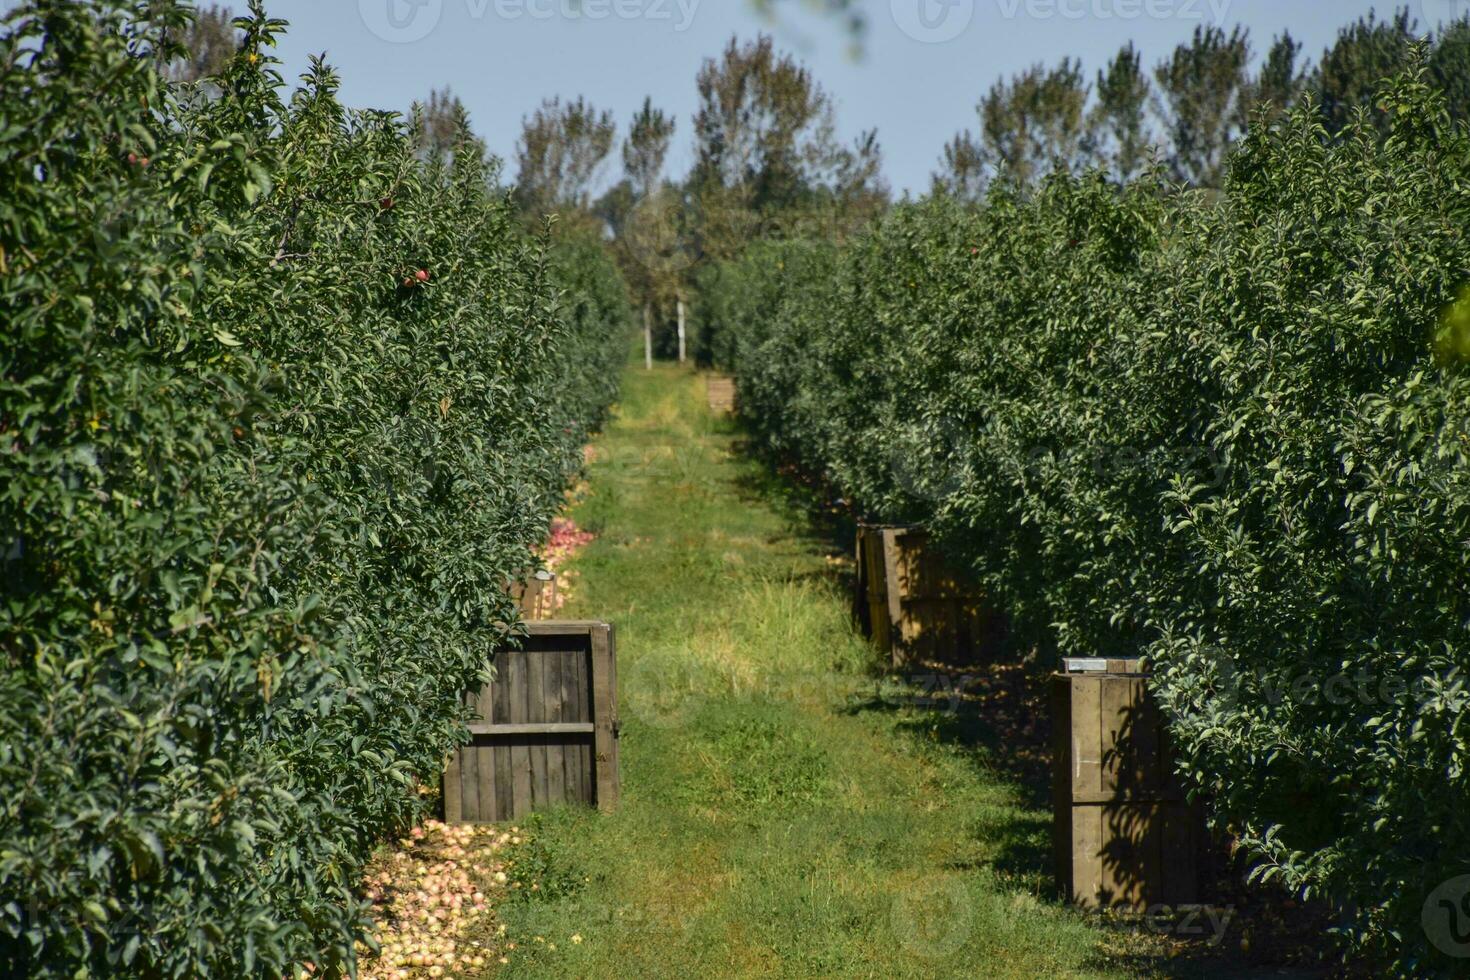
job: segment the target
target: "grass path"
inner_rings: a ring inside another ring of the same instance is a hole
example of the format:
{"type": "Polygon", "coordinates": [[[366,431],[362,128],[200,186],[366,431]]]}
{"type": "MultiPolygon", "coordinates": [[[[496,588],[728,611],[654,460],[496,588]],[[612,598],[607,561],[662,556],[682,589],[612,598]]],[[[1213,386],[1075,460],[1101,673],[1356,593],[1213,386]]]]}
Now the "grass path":
{"type": "Polygon", "coordinates": [[[538,891],[500,910],[518,949],[501,976],[644,977],[782,976],[1051,978],[1139,976],[1102,950],[1105,935],[1042,897],[1050,821],[976,758],[927,737],[925,710],[877,697],[866,646],[853,635],[826,544],[804,534],[801,519],[761,489],[761,470],[735,454],[736,430],[706,413],[701,380],[687,371],[629,371],[619,415],[597,446],[588,495],[574,517],[600,537],[573,563],[581,578],[565,616],[609,619],[618,627],[624,807],[612,817],[565,811],[538,822],[531,854],[538,891]]]}

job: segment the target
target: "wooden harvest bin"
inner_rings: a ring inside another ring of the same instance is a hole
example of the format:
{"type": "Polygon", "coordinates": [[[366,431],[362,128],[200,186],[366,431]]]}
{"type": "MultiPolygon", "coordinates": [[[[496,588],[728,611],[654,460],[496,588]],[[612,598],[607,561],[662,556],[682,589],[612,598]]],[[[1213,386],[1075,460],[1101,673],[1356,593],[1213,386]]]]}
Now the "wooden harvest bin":
{"type": "Polygon", "coordinates": [[[1053,713],[1054,845],[1058,884],[1068,901],[1085,908],[1146,910],[1151,907],[1196,904],[1199,900],[1200,858],[1205,836],[1200,808],[1188,802],[1173,770],[1164,719],[1148,691],[1148,679],[1135,660],[1069,660],[1065,671],[1053,677],[1053,713]]]}
{"type": "Polygon", "coordinates": [[[861,525],[858,530],[856,555],[857,571],[854,612],[860,628],[897,667],[920,659],[953,663],[979,663],[994,657],[1005,637],[1005,624],[975,586],[952,574],[937,555],[926,531],[915,527],[861,525]]]}
{"type": "Polygon", "coordinates": [[[530,633],[519,649],[501,649],[494,654],[495,680],[465,697],[480,719],[469,726],[473,740],[454,754],[442,780],[445,820],[449,823],[488,823],[522,818],[533,811],[576,802],[606,810],[615,809],[620,795],[615,645],[612,626],[598,622],[543,621],[526,623],[530,633]]]}
{"type": "Polygon", "coordinates": [[[736,387],[734,378],[720,374],[707,374],[706,379],[706,386],[709,409],[716,414],[729,414],[735,411],[736,405],[736,387]]]}

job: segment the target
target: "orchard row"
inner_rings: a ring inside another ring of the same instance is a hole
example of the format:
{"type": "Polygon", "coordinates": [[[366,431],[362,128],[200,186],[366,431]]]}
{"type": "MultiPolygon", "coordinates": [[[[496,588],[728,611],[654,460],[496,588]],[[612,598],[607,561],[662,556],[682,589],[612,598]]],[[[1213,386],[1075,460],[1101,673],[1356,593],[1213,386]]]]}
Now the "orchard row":
{"type": "Polygon", "coordinates": [[[613,397],[627,317],[625,288],[598,242],[554,241],[530,228],[496,189],[498,173],[466,128],[445,150],[425,149],[398,116],[344,109],[332,70],[317,62],[287,98],[270,52],[283,26],[254,9],[239,49],[205,86],[175,86],[160,75],[192,13],[180,2],[24,3],[4,16],[0,50],[0,452],[0,962],[28,976],[286,976],[308,961],[327,971],[348,966],[369,925],[360,874],[372,847],[424,815],[419,785],[435,778],[464,732],[461,698],[517,619],[506,585],[531,566],[587,438],[613,397]]]}
{"type": "Polygon", "coordinates": [[[758,244],[703,276],[704,346],[738,376],[741,411],[765,448],[803,467],[874,520],[924,523],[1041,648],[1079,656],[1144,656],[1154,669],[1188,777],[1255,861],[1255,874],[1343,909],[1349,942],[1410,972],[1449,966],[1420,917],[1441,882],[1470,873],[1470,744],[1463,726],[1470,713],[1470,334],[1459,292],[1470,279],[1470,142],[1419,65],[1380,92],[1387,133],[1366,113],[1332,134],[1311,104],[1278,118],[1259,115],[1232,160],[1223,194],[1184,191],[1153,173],[1121,186],[1103,174],[1053,174],[1032,191],[998,183],[975,208],[940,198],[895,207],[872,231],[843,246],[795,239],[758,244]],[[1391,699],[1311,696],[1339,676],[1371,678],[1373,689],[1415,693],[1391,699]]]}

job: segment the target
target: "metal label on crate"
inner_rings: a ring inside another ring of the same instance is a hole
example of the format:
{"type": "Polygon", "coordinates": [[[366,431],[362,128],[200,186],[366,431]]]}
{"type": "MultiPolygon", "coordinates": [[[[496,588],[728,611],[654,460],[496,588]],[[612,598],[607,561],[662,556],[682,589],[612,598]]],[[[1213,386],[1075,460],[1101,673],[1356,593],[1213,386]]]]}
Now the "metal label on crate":
{"type": "Polygon", "coordinates": [[[1109,660],[1104,658],[1064,658],[1064,668],[1067,673],[1107,673],[1109,660]]]}

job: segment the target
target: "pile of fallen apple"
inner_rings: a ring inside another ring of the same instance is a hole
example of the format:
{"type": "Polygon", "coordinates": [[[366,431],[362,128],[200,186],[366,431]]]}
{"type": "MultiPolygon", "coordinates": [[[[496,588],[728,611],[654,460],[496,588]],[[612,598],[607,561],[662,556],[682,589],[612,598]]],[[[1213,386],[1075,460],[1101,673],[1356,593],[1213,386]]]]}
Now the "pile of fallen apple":
{"type": "Polygon", "coordinates": [[[514,947],[504,942],[504,927],[495,927],[493,910],[497,895],[507,887],[510,852],[523,842],[516,826],[507,830],[478,826],[452,826],[431,820],[373,863],[366,880],[366,897],[373,902],[379,951],[375,953],[363,945],[359,952],[363,980],[417,980],[421,978],[469,978],[483,976],[496,963],[506,963],[504,951],[514,947]]]}

